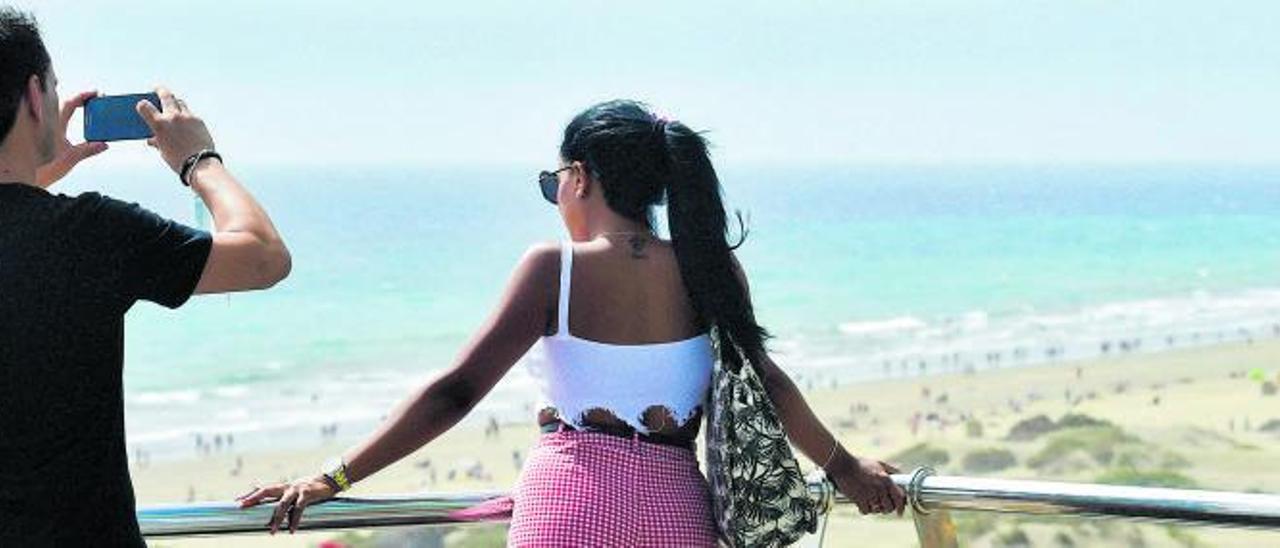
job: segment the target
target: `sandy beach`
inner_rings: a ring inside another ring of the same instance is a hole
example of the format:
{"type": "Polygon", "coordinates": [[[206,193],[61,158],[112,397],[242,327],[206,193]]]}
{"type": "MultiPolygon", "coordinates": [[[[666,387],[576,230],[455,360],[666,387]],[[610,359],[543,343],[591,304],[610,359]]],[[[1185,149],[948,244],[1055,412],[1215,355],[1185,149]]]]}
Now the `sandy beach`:
{"type": "MultiPolygon", "coordinates": [[[[1088,361],[854,384],[810,392],[809,401],[852,451],[896,461],[905,468],[929,462],[944,473],[1093,482],[1097,481],[1280,493],[1280,395],[1265,395],[1259,372],[1271,383],[1280,383],[1280,341],[1264,341],[1088,361]]],[[[476,421],[454,431],[356,487],[352,495],[425,491],[507,490],[517,478],[519,461],[536,436],[532,423],[503,424],[495,437],[476,421]]],[[[1082,522],[973,514],[955,516],[968,546],[1254,546],[1280,543],[1279,534],[1204,528],[1181,528],[1092,520],[1082,522]]],[[[325,458],[344,449],[346,441],[304,450],[210,455],[187,460],[154,462],[132,469],[139,504],[232,499],[254,484],[312,473],[325,458]]],[[[915,534],[909,519],[856,517],[853,507],[842,507],[827,524],[827,546],[916,546],[915,534]]],[[[316,546],[329,539],[362,546],[398,545],[397,532],[322,532],[272,538],[262,535],[153,541],[154,546],[316,546]]],[[[501,545],[500,529],[481,527],[455,531],[438,540],[449,546],[501,545]]]]}

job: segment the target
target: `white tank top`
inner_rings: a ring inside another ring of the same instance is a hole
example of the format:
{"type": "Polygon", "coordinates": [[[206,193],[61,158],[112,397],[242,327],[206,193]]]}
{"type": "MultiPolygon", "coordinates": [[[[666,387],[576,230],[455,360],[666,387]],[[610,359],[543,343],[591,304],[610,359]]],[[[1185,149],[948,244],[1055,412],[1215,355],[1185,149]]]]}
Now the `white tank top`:
{"type": "Polygon", "coordinates": [[[650,433],[644,422],[644,412],[653,407],[665,408],[678,427],[691,420],[704,401],[710,384],[714,365],[714,355],[710,337],[704,334],[686,340],[664,343],[628,345],[602,343],[575,337],[569,331],[569,305],[573,252],[572,244],[564,243],[561,249],[560,283],[556,334],[542,337],[543,354],[527,361],[529,371],[539,384],[545,405],[554,406],[563,422],[583,428],[585,415],[592,410],[605,410],[640,433],[650,433]]]}

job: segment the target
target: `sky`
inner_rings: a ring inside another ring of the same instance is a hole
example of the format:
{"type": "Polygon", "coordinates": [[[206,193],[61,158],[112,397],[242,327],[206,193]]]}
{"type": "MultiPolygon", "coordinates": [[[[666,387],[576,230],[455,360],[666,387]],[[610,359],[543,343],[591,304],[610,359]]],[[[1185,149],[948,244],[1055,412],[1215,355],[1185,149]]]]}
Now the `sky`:
{"type": "MultiPolygon", "coordinates": [[[[222,151],[239,162],[268,165],[329,164],[337,165],[496,166],[553,164],[562,128],[575,113],[598,101],[622,97],[642,100],[710,135],[719,165],[967,164],[1278,164],[1280,154],[1280,2],[970,0],[735,2],[432,1],[29,0],[12,3],[36,13],[65,94],[95,88],[109,94],[142,92],[160,82],[175,90],[208,122],[222,151]]],[[[133,143],[114,147],[102,163],[155,162],[143,146],[133,143]]]]}

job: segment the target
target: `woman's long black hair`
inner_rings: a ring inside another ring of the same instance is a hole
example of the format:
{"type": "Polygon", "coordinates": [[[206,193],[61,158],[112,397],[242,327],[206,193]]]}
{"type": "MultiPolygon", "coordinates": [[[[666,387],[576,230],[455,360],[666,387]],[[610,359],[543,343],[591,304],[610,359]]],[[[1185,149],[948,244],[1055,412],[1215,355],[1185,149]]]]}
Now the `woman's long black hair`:
{"type": "MultiPolygon", "coordinates": [[[[642,103],[617,99],[592,106],[575,117],[566,128],[560,150],[562,160],[582,162],[588,174],[602,186],[607,204],[619,214],[654,229],[653,208],[665,200],[668,207],[668,228],[683,281],[700,322],[710,332],[723,363],[736,370],[744,358],[754,361],[763,354],[768,333],[756,322],[752,306],[731,254],[745,239],[745,230],[736,244],[729,244],[727,220],[719,181],[709,156],[705,138],[681,122],[657,117],[642,103]]],[[[744,227],[738,214],[739,228],[744,227]]]]}

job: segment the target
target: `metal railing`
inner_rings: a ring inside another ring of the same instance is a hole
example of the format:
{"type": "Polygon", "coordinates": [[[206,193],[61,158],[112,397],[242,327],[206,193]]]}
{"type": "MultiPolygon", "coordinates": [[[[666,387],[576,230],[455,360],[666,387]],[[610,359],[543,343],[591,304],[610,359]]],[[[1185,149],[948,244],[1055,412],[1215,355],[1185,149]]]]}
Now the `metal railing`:
{"type": "MultiPolygon", "coordinates": [[[[947,548],[957,546],[955,529],[948,514],[950,510],[980,511],[1065,516],[1106,517],[1189,524],[1258,528],[1280,531],[1280,495],[983,478],[937,475],[925,467],[907,475],[895,475],[893,480],[906,489],[922,548],[947,548]]],[[[504,495],[500,492],[462,494],[397,495],[364,498],[344,497],[309,507],[301,528],[311,530],[416,525],[442,525],[507,521],[510,508],[488,504],[504,495]]],[[[269,505],[242,510],[232,503],[141,506],[136,514],[144,536],[155,537],[263,532],[273,507],[269,505]]],[[[835,495],[827,482],[815,481],[810,484],[811,491],[828,507],[849,502],[835,495]]]]}
{"type": "Polygon", "coordinates": [[[931,469],[922,468],[909,475],[894,476],[895,481],[907,491],[922,548],[948,548],[957,546],[955,528],[949,517],[949,510],[979,511],[1075,517],[1106,517],[1157,522],[1255,528],[1280,531],[1280,495],[1074,483],[935,475],[931,469]]]}
{"type": "MultiPolygon", "coordinates": [[[[341,497],[308,507],[300,529],[311,530],[362,528],[409,525],[445,525],[484,522],[505,522],[509,515],[469,511],[485,502],[501,497],[503,492],[481,493],[393,495],[373,497],[341,497]]],[[[207,503],[141,506],[136,513],[143,536],[157,537],[265,532],[267,522],[276,506],[268,504],[242,510],[233,502],[211,502],[207,503]]]]}

